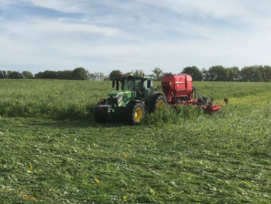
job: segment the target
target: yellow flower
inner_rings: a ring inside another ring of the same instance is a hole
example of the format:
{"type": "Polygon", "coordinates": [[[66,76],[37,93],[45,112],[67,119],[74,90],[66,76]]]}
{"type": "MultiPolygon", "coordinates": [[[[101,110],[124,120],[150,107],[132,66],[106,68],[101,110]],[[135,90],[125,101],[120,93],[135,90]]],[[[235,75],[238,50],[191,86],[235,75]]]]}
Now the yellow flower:
{"type": "Polygon", "coordinates": [[[36,198],[26,194],[26,195],[23,196],[24,199],[31,200],[38,200],[36,198]]]}
{"type": "Polygon", "coordinates": [[[32,101],[32,105],[33,104],[36,102],[32,101]]]}
{"type": "Polygon", "coordinates": [[[123,195],[123,199],[126,199],[128,197],[124,196],[123,195]]]}
{"type": "Polygon", "coordinates": [[[125,153],[123,153],[123,156],[126,157],[128,155],[125,153]]]}
{"type": "Polygon", "coordinates": [[[29,174],[33,172],[29,170],[26,172],[29,173],[29,174]]]}
{"type": "Polygon", "coordinates": [[[33,166],[30,162],[30,165],[29,165],[32,170],[33,166]]]}
{"type": "Polygon", "coordinates": [[[99,183],[100,182],[96,177],[95,179],[96,183],[99,183]]]}

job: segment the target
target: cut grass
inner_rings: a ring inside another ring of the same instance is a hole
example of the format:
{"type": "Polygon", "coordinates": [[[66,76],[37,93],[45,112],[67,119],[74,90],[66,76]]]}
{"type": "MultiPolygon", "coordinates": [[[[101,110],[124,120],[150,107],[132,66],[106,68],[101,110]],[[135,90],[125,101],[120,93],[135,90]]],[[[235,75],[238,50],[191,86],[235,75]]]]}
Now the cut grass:
{"type": "MultiPolygon", "coordinates": [[[[234,97],[230,90],[238,84],[240,88],[244,90],[244,97],[250,96],[253,101],[260,101],[257,94],[259,90],[263,89],[262,94],[268,96],[269,83],[253,83],[212,83],[204,82],[195,84],[200,92],[218,101],[228,97],[230,101],[228,106],[222,106],[222,111],[211,116],[198,114],[192,111],[192,116],[187,117],[180,112],[168,114],[177,121],[166,121],[163,117],[170,118],[166,115],[153,114],[139,126],[124,126],[120,123],[112,123],[101,125],[93,122],[93,116],[86,113],[77,120],[55,120],[54,117],[61,113],[56,111],[55,115],[46,114],[35,118],[30,114],[26,117],[11,117],[6,113],[0,119],[0,199],[1,203],[150,203],[270,203],[271,168],[270,153],[271,138],[270,120],[271,104],[255,105],[251,102],[246,104],[231,103],[232,99],[243,97],[234,97]],[[220,90],[224,87],[226,91],[220,90]]],[[[10,81],[9,91],[14,93],[5,98],[1,89],[2,104],[5,99],[12,102],[22,93],[20,104],[35,100],[39,108],[48,107],[48,103],[43,103],[50,93],[60,92],[62,107],[71,105],[76,106],[82,103],[94,105],[99,97],[101,91],[103,95],[111,90],[108,82],[98,87],[94,82],[44,81],[34,81],[40,88],[31,88],[33,91],[18,88],[28,86],[32,81],[10,81]],[[98,88],[88,94],[94,97],[87,100],[89,86],[98,88]],[[86,96],[79,97],[78,92],[84,92],[86,96]],[[45,90],[48,84],[49,93],[45,90]],[[62,87],[67,87],[65,92],[62,87]]]]}

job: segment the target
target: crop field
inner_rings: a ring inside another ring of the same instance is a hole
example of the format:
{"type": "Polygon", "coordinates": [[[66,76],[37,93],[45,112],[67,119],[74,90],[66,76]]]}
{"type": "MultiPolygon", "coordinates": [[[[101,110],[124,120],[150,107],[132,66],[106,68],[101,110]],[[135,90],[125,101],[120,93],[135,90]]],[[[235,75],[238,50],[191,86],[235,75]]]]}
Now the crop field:
{"type": "Polygon", "coordinates": [[[148,116],[140,125],[126,126],[120,121],[113,121],[107,124],[98,124],[94,122],[93,109],[101,95],[105,98],[112,89],[110,82],[51,80],[0,80],[0,203],[119,203],[266,203],[270,203],[271,195],[271,83],[217,82],[197,82],[193,83],[201,93],[219,103],[225,98],[229,98],[229,103],[222,106],[221,111],[212,115],[205,115],[198,111],[185,106],[176,110],[166,108],[148,116]]]}

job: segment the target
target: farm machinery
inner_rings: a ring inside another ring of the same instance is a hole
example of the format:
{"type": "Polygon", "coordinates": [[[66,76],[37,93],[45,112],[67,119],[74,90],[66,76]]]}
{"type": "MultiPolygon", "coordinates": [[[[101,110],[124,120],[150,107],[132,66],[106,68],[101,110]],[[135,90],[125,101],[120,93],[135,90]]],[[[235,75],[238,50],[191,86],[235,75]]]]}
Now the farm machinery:
{"type": "Polygon", "coordinates": [[[175,108],[179,105],[192,105],[196,107],[201,108],[207,113],[212,113],[218,111],[223,103],[227,103],[227,99],[218,104],[213,104],[212,99],[205,97],[196,90],[192,85],[192,77],[188,75],[166,75],[162,77],[161,86],[163,94],[153,88],[153,82],[152,78],[143,74],[142,76],[124,75],[121,74],[112,81],[112,87],[117,89],[109,94],[107,99],[100,99],[94,110],[94,117],[96,122],[101,123],[106,123],[113,117],[121,117],[126,124],[131,125],[138,124],[145,115],[160,109],[164,104],[168,104],[175,108]]]}
{"type": "Polygon", "coordinates": [[[141,76],[133,76],[132,74],[126,75],[119,74],[112,82],[112,87],[117,89],[109,94],[107,99],[100,99],[94,110],[94,117],[97,122],[104,123],[108,121],[113,117],[121,117],[127,125],[131,125],[136,124],[140,122],[142,118],[144,118],[146,113],[151,113],[158,109],[160,109],[162,105],[166,103],[166,100],[162,93],[155,91],[153,87],[153,81],[151,77],[143,75],[141,76]]]}
{"type": "Polygon", "coordinates": [[[221,103],[217,104],[213,104],[213,99],[205,97],[199,92],[198,92],[196,88],[192,86],[192,77],[189,75],[166,75],[162,77],[161,83],[161,87],[163,92],[166,97],[167,101],[167,103],[173,105],[171,106],[176,107],[179,105],[192,105],[196,108],[201,108],[203,109],[205,113],[212,113],[216,112],[220,110],[222,104],[228,102],[228,99],[224,99],[221,103]]]}

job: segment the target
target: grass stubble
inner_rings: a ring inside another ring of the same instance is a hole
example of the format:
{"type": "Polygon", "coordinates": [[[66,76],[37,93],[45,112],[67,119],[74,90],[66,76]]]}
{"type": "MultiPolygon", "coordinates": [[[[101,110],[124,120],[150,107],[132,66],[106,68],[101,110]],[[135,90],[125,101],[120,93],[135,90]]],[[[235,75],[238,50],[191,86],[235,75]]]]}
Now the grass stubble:
{"type": "Polygon", "coordinates": [[[110,90],[110,82],[95,82],[48,80],[1,80],[0,104],[0,203],[270,203],[271,198],[270,124],[271,106],[269,100],[271,96],[270,89],[271,83],[199,82],[193,83],[201,93],[219,102],[225,98],[229,98],[229,104],[222,107],[221,111],[213,115],[205,115],[188,107],[182,107],[175,111],[171,109],[148,116],[139,126],[126,126],[121,123],[96,124],[93,119],[92,110],[101,94],[105,97],[110,90]]]}

